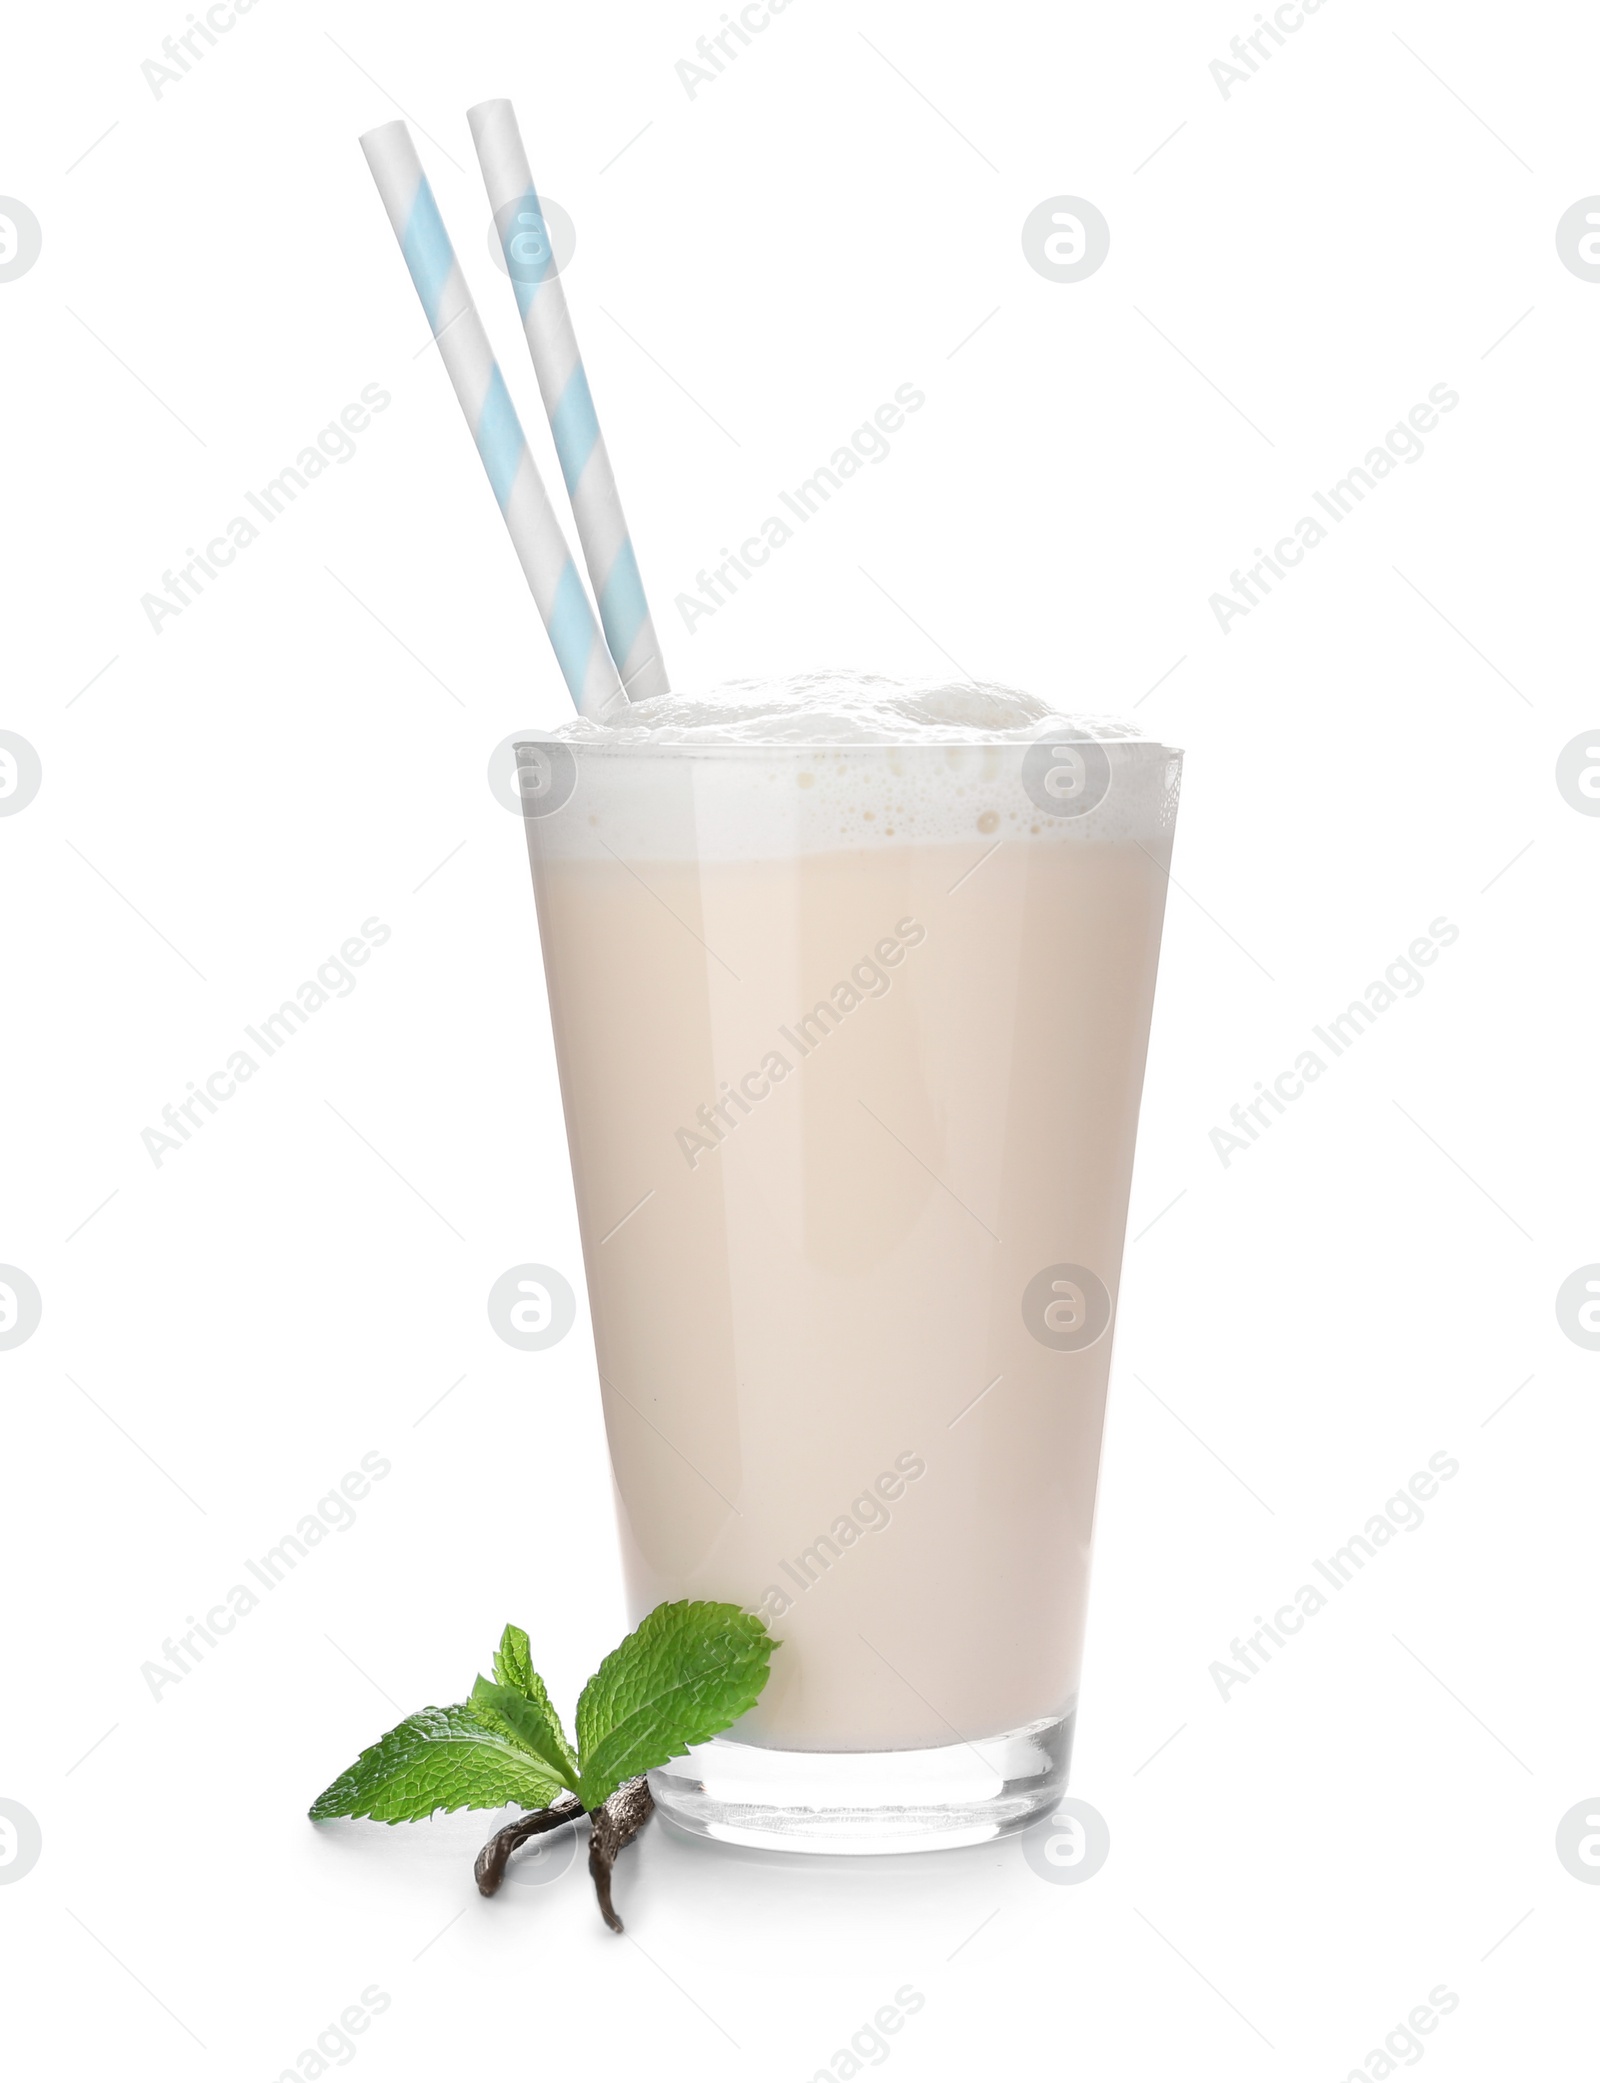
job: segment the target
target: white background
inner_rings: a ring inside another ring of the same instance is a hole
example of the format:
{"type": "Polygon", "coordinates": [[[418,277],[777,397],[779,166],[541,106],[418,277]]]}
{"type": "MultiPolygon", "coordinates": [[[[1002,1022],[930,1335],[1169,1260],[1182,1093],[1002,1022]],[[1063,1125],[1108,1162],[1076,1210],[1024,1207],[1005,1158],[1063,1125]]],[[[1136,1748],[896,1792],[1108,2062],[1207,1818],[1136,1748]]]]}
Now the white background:
{"type": "Polygon", "coordinates": [[[357,2073],[810,2078],[906,1983],[926,2002],[887,2045],[894,2074],[949,2079],[1046,2064],[1100,2077],[1346,2078],[1441,1983],[1460,1999],[1410,2059],[1440,2078],[1580,2073],[1600,1897],[1557,1861],[1558,1819],[1600,1792],[1593,1625],[1597,1357],[1561,1334],[1555,1290],[1594,1258],[1595,820],[1557,793],[1557,753],[1595,723],[1593,568],[1600,290],[1560,264],[1556,220],[1600,185],[1592,109],[1600,30],[1588,10],[1331,0],[1225,99],[1210,73],[1252,5],[920,7],[798,0],[693,99],[673,71],[721,8],[261,1],[159,98],[140,74],[187,12],[138,1],[14,13],[0,93],[0,182],[43,226],[38,265],[3,285],[5,726],[41,755],[38,799],[0,824],[9,1015],[2,1258],[38,1283],[42,1325],[1,1359],[6,1702],[0,1792],[40,1821],[39,1864],[1,1894],[4,2053],[19,2074],[277,2078],[374,1982],[393,2000],[354,2045],[357,2073]],[[513,96],[539,182],[579,227],[568,291],[676,681],[835,662],[1004,678],[1081,706],[1132,712],[1189,751],[1124,1282],[1074,1790],[1108,1818],[1112,1856],[1091,1882],[1048,1886],[1012,1844],[909,1861],[798,1862],[706,1850],[653,1827],[618,1870],[626,1939],[600,1926],[582,1869],[480,1901],[469,1874],[484,1818],[313,1831],[308,1800],[402,1709],[461,1696],[515,1617],[565,1708],[624,1624],[588,1322],[535,1358],[492,1334],[485,1294],[519,1260],[581,1273],[521,832],[484,780],[495,743],[566,700],[355,140],[406,111],[541,457],[550,453],[462,115],[475,99],[513,96]],[[672,602],[905,381],[928,405],[738,599],[688,635],[672,602]],[[158,1703],[139,1670],[370,1451],[393,1468],[337,1534],[158,1703]],[[1275,594],[1223,635],[1207,601],[1442,382],[1460,405],[1275,594]],[[153,632],[140,601],[371,382],[393,405],[197,602],[153,632]],[[393,933],[338,999],[158,1168],[140,1137],[369,916],[393,933]],[[1224,1702],[1208,1670],[1439,1451],[1460,1474],[1292,1644],[1224,1702]],[[1225,1168],[1209,1135],[1439,916],[1460,938],[1289,1113],[1225,1168]],[[1084,195],[1111,224],[1109,261],[1074,286],[1032,272],[1019,242],[1030,209],[1084,195]]]}

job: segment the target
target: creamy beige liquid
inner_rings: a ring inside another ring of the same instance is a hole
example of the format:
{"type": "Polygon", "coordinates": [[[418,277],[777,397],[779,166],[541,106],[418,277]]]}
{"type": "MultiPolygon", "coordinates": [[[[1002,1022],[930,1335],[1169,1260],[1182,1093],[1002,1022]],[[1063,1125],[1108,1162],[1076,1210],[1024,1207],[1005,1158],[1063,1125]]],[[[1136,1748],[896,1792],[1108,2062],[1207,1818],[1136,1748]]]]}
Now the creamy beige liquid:
{"type": "MultiPolygon", "coordinates": [[[[834,1751],[948,1744],[1060,1716],[1075,1704],[1111,1333],[1072,1352],[1041,1344],[1023,1321],[1024,1289],[1058,1262],[1092,1268],[1116,1296],[1169,855],[1170,824],[1110,837],[1029,815],[996,829],[994,812],[954,813],[938,843],[893,834],[891,805],[862,818],[867,842],[752,858],[663,858],[535,838],[536,882],[631,1604],[636,1619],[662,1600],[710,1597],[761,1610],[782,1642],[764,1698],[734,1735],[762,1745],[834,1751]]],[[[810,785],[786,770],[775,788],[810,785]]]]}

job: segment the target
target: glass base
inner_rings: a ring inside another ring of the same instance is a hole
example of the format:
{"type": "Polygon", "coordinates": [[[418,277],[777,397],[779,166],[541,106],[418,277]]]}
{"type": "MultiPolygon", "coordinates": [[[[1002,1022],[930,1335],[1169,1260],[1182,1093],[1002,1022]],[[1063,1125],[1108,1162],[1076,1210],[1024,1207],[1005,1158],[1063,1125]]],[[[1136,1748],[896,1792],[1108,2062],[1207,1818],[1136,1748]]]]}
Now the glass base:
{"type": "Polygon", "coordinates": [[[1051,1810],[1066,1784],[1075,1715],[1071,1713],[990,1738],[932,1748],[851,1753],[770,1749],[718,1737],[647,1775],[656,1804],[665,1816],[685,1831],[717,1841],[770,1850],[849,1855],[894,1854],[968,1846],[1013,1833],[1051,1810]]]}

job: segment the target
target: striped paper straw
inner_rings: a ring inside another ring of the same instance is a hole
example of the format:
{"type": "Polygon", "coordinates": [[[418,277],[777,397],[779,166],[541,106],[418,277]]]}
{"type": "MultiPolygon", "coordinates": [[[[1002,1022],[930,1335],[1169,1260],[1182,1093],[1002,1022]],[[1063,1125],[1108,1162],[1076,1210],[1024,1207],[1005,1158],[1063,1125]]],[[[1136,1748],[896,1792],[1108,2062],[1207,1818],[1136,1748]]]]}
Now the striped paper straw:
{"type": "Polygon", "coordinates": [[[515,293],[605,633],[625,691],[632,700],[668,692],[667,677],[611,465],[599,426],[543,214],[510,100],[484,101],[468,111],[468,119],[515,293]]]}
{"type": "Polygon", "coordinates": [[[396,120],[364,134],[360,141],[449,375],[466,418],[572,698],[581,713],[598,717],[622,697],[618,678],[573,559],[470,294],[405,122],[396,120]]]}

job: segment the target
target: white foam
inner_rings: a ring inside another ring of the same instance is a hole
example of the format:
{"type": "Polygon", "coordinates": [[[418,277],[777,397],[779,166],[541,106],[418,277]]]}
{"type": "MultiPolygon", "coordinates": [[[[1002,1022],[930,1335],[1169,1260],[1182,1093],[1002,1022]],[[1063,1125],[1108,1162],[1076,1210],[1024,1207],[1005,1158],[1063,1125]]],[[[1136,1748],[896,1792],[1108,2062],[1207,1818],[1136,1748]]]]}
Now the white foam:
{"type": "Polygon", "coordinates": [[[911,681],[833,669],[778,681],[737,680],[701,693],[671,693],[634,704],[613,724],[578,718],[526,742],[567,747],[576,765],[576,785],[557,811],[528,820],[535,850],[562,857],[753,859],[920,844],[977,845],[1005,841],[1080,843],[1129,838],[1165,850],[1174,820],[1181,755],[1126,721],[1106,716],[1068,716],[1034,695],[999,685],[950,681],[911,681]],[[1059,743],[1084,746],[1106,780],[1089,809],[1076,813],[1039,785],[1050,760],[1034,748],[1059,743]]]}
{"type": "Polygon", "coordinates": [[[778,680],[734,680],[701,692],[672,692],[630,705],[607,723],[576,717],[550,734],[561,741],[623,745],[657,744],[680,747],[730,745],[998,744],[1030,742],[1053,723],[1065,723],[1103,739],[1151,743],[1136,726],[1109,716],[1072,716],[1033,695],[1005,685],[964,681],[899,679],[835,668],[778,680]]]}

